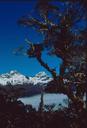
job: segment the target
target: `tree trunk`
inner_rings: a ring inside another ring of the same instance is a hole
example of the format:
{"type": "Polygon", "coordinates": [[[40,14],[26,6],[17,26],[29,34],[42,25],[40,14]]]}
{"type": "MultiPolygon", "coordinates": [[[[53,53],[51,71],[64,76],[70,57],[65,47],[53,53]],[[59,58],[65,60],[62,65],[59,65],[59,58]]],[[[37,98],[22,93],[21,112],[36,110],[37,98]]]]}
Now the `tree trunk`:
{"type": "Polygon", "coordinates": [[[72,99],[71,100],[74,104],[77,110],[79,109],[79,110],[83,108],[83,104],[84,104],[82,100],[78,97],[75,96],[72,91],[66,84],[66,87],[63,83],[63,78],[62,80],[63,76],[60,76],[63,75],[64,71],[65,70],[63,70],[65,66],[65,62],[62,66],[63,69],[61,69],[61,74],[59,77],[57,75],[55,71],[54,73],[54,70],[50,68],[49,67],[48,65],[44,63],[44,62],[41,58],[37,58],[37,59],[41,65],[47,69],[52,75],[54,79],[55,84],[56,82],[57,88],[57,92],[65,94],[70,98],[68,99],[72,99]]]}

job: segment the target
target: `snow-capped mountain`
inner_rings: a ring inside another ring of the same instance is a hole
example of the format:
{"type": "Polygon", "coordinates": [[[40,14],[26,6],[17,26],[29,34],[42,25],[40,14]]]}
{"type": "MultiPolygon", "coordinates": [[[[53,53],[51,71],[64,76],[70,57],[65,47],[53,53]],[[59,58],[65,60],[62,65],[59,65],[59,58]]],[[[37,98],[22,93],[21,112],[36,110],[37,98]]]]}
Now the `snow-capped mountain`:
{"type": "Polygon", "coordinates": [[[38,84],[41,85],[45,85],[43,86],[47,85],[48,82],[52,81],[52,77],[51,79],[45,72],[39,72],[39,73],[34,76],[36,77],[32,77],[31,80],[35,86],[36,85],[38,84]]]}
{"type": "Polygon", "coordinates": [[[44,86],[53,79],[51,78],[44,72],[40,72],[33,77],[24,76],[24,75],[15,70],[13,71],[8,72],[10,73],[1,74],[0,77],[0,85],[9,85],[7,84],[15,85],[19,85],[17,84],[21,85],[25,84],[40,85],[44,85],[44,86]]]}

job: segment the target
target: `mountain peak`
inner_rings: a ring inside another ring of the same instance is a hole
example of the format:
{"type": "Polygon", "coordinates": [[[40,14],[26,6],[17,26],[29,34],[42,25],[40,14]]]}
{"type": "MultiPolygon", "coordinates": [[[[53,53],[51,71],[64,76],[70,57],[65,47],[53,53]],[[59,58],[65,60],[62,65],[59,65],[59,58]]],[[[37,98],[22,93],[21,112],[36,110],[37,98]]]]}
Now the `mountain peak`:
{"type": "Polygon", "coordinates": [[[41,84],[48,85],[46,84],[52,80],[53,79],[49,77],[46,73],[42,71],[43,72],[39,72],[39,73],[34,76],[36,77],[33,77],[34,81],[34,85],[37,85],[37,82],[40,86],[41,84]]]}
{"type": "Polygon", "coordinates": [[[8,73],[12,75],[15,74],[21,74],[16,70],[12,70],[8,73]]]}
{"type": "Polygon", "coordinates": [[[40,78],[45,77],[48,75],[46,73],[42,71],[43,72],[40,72],[38,73],[34,76],[39,78],[40,76],[40,78]]]}

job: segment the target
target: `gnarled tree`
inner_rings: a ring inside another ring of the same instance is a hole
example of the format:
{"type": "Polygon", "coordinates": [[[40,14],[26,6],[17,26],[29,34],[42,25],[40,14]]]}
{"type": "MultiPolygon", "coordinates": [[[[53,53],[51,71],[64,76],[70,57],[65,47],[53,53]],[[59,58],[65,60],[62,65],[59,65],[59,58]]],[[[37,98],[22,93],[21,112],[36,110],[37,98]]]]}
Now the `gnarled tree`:
{"type": "Polygon", "coordinates": [[[85,0],[84,1],[78,0],[77,1],[73,0],[57,0],[59,1],[45,0],[43,2],[40,0],[37,2],[36,9],[40,18],[36,18],[39,16],[22,18],[17,22],[20,24],[33,28],[38,32],[42,33],[44,37],[43,42],[37,43],[36,44],[27,40],[28,44],[29,44],[29,48],[27,51],[27,55],[30,57],[35,57],[43,67],[47,69],[52,75],[53,77],[53,81],[49,84],[53,85],[50,87],[49,85],[46,89],[46,91],[49,91],[51,87],[52,88],[51,92],[56,92],[66,94],[71,100],[74,104],[76,108],[77,106],[79,109],[83,108],[83,103],[84,105],[83,99],[84,93],[87,93],[86,80],[87,75],[86,71],[87,67],[87,50],[86,52],[87,46],[87,24],[86,26],[87,18],[86,9],[84,5],[85,0]],[[60,67],[60,74],[58,75],[54,68],[50,68],[47,63],[46,64],[42,58],[42,53],[46,48],[48,49],[49,47],[48,53],[51,57],[51,55],[55,55],[57,57],[62,59],[62,63],[60,67]]]}

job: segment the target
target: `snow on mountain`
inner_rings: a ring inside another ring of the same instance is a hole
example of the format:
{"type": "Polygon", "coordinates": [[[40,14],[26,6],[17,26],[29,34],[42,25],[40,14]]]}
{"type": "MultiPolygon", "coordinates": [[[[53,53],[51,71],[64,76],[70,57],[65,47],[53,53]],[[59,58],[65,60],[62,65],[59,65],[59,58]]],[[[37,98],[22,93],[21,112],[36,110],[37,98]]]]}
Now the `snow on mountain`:
{"type": "Polygon", "coordinates": [[[31,77],[25,76],[15,70],[13,71],[8,72],[10,73],[1,74],[0,77],[0,84],[2,85],[6,85],[11,84],[12,85],[16,85],[20,84],[21,85],[25,84],[29,84],[38,85],[36,84],[40,85],[44,85],[44,86],[53,79],[49,77],[48,77],[46,73],[44,72],[40,72],[33,77],[31,77]]]}
{"type": "Polygon", "coordinates": [[[44,85],[44,86],[53,79],[48,76],[47,75],[45,72],[39,72],[39,73],[35,75],[36,76],[32,78],[32,81],[34,81],[34,85],[40,84],[38,85],[44,85]]]}
{"type": "Polygon", "coordinates": [[[23,75],[16,71],[9,71],[11,72],[0,75],[0,83],[1,85],[5,85],[9,84],[14,85],[18,84],[29,83],[28,77],[27,79],[24,75],[23,75]]]}

